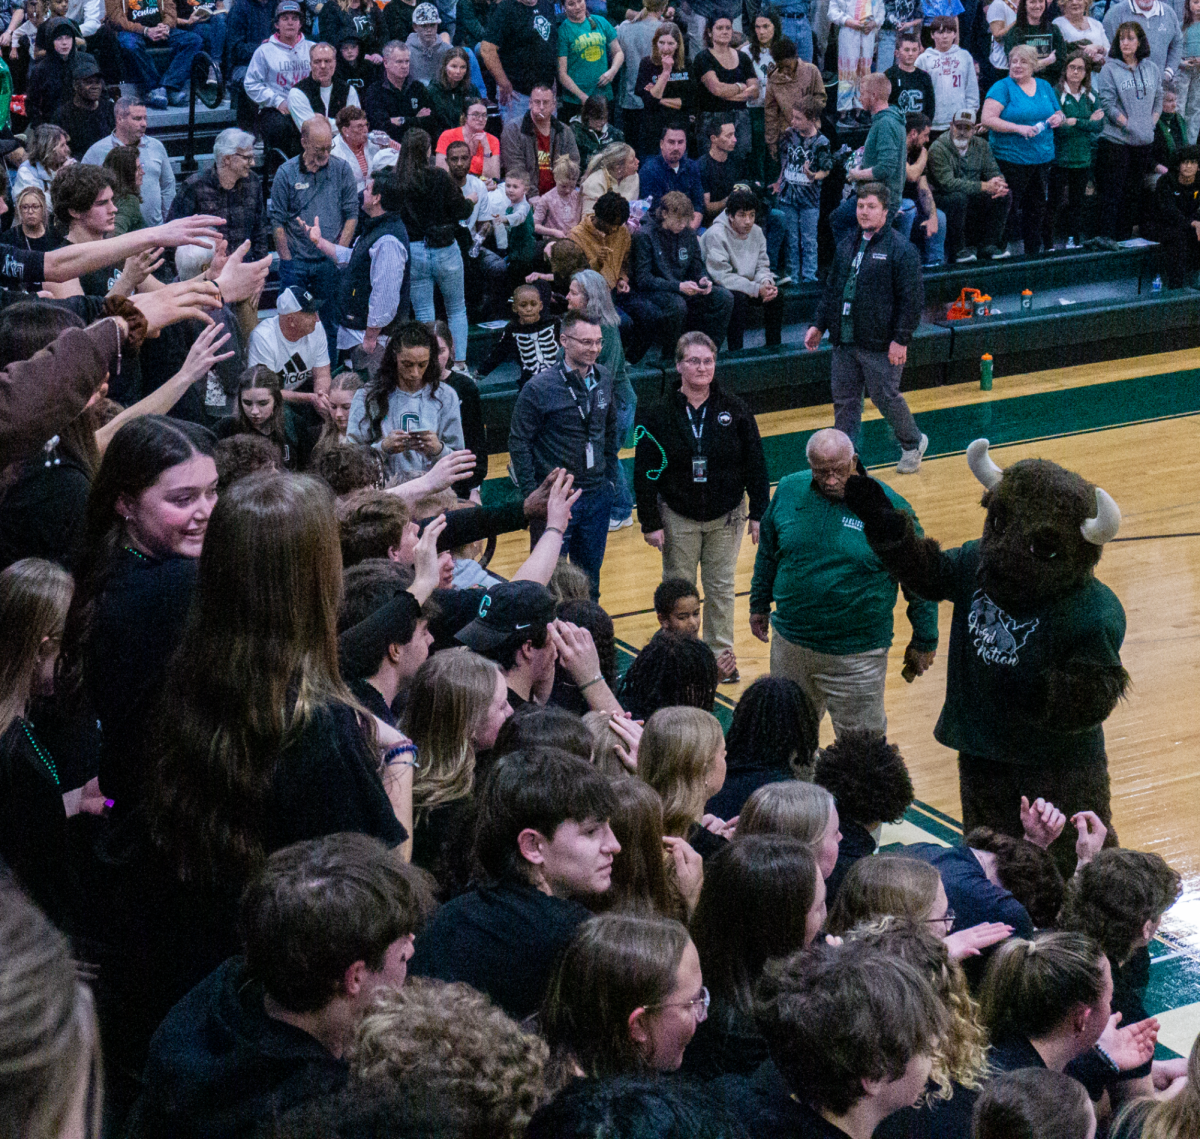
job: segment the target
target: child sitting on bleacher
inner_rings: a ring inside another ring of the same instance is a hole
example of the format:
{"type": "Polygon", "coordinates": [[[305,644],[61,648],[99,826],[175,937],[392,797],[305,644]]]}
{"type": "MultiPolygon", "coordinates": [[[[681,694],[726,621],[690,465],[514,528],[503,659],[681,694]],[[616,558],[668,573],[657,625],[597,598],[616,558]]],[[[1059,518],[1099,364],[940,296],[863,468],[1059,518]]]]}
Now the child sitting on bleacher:
{"type": "Polygon", "coordinates": [[[521,282],[534,264],[537,252],[532,209],[526,197],[530,178],[524,171],[510,170],[501,184],[489,194],[484,208],[480,210],[478,220],[491,222],[495,250],[508,263],[510,284],[521,282]]]}
{"type": "Polygon", "coordinates": [[[486,375],[507,362],[518,361],[522,371],[517,381],[519,389],[534,375],[554,365],[559,354],[558,321],[549,315],[544,315],[544,306],[538,289],[533,284],[522,284],[513,292],[512,302],[514,319],[510,320],[501,337],[481,370],[486,375]]]}

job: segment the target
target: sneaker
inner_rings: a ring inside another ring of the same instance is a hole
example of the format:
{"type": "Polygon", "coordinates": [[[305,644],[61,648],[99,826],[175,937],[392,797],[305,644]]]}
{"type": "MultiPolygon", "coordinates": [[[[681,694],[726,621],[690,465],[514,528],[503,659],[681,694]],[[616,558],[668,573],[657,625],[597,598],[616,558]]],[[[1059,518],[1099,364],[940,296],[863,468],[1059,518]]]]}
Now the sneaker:
{"type": "Polygon", "coordinates": [[[182,107],[188,105],[189,97],[187,90],[181,88],[169,91],[168,96],[169,105],[173,107],[182,107]]]}
{"type": "Polygon", "coordinates": [[[1011,257],[1012,255],[1010,248],[1006,245],[996,250],[992,257],[993,260],[1005,259],[1011,257]]]}
{"type": "Polygon", "coordinates": [[[206,85],[215,86],[221,81],[215,65],[210,65],[209,71],[206,80],[206,85]]]}
{"type": "Polygon", "coordinates": [[[955,263],[959,264],[975,262],[977,258],[975,251],[969,248],[965,248],[956,256],[955,263]]]}
{"type": "Polygon", "coordinates": [[[1064,249],[1073,250],[1079,248],[1076,244],[1073,236],[1068,236],[1064,249]]]}
{"type": "Polygon", "coordinates": [[[730,676],[722,679],[719,683],[724,684],[736,684],[741,682],[740,672],[735,669],[734,673],[730,676]]]}
{"type": "Polygon", "coordinates": [[[902,450],[902,454],[896,468],[897,472],[903,474],[915,473],[919,470],[922,458],[927,449],[929,440],[926,435],[922,434],[917,448],[909,450],[902,450]]]}
{"type": "Polygon", "coordinates": [[[145,103],[149,108],[157,110],[165,110],[168,106],[168,96],[165,88],[160,87],[152,90],[145,95],[145,103]]]}
{"type": "Polygon", "coordinates": [[[842,116],[838,119],[836,124],[838,131],[853,131],[859,129],[860,125],[858,121],[852,114],[842,116]]]}
{"type": "Polygon", "coordinates": [[[613,532],[626,527],[631,527],[633,524],[632,514],[631,514],[622,519],[610,519],[608,527],[609,531],[613,532]]]}

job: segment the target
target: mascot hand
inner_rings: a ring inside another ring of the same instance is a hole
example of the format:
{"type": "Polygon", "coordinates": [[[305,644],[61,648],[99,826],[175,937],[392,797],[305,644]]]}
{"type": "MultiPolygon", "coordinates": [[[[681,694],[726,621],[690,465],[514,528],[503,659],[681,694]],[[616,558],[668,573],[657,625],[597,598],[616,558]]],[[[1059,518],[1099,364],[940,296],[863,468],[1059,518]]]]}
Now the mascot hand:
{"type": "Polygon", "coordinates": [[[854,475],[847,480],[844,492],[844,500],[847,507],[863,521],[865,534],[869,541],[884,543],[896,542],[903,538],[907,530],[907,522],[904,514],[895,509],[880,483],[866,475],[854,475]]]}

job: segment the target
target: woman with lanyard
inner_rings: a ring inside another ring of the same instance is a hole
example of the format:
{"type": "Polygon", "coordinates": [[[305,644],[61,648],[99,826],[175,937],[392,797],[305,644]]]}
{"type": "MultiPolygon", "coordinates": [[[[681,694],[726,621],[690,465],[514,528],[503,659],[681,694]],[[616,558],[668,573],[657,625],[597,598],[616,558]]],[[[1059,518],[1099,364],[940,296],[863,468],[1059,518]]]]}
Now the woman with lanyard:
{"type": "Polygon", "coordinates": [[[723,392],[714,380],[717,346],[704,333],[690,332],[680,338],[675,355],[681,386],[641,415],[635,459],[635,493],[644,540],[662,553],[663,577],[679,577],[695,583],[698,566],[705,600],[703,638],[717,656],[723,682],[735,683],[740,680],[734,655],[734,583],[744,527],[757,545],[759,522],[768,505],[770,492],[764,454],[755,419],[742,399],[723,392]]]}

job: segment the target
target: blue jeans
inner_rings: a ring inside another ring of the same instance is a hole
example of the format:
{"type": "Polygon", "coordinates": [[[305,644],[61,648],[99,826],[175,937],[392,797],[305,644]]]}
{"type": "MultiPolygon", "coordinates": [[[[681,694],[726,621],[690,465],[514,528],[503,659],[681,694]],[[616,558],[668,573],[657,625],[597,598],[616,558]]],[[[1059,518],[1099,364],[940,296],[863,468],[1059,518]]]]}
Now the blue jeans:
{"type": "MultiPolygon", "coordinates": [[[[621,521],[631,516],[634,504],[634,499],[628,473],[623,464],[618,467],[619,474],[614,490],[614,495],[610,515],[611,521],[621,521]]],[[[635,392],[633,401],[627,404],[617,401],[617,432],[619,444],[622,448],[626,445],[635,421],[637,401],[635,392]]]]}
{"type": "Polygon", "coordinates": [[[787,221],[784,227],[783,275],[790,276],[794,282],[816,282],[817,276],[819,207],[812,207],[800,209],[781,203],[777,208],[787,221]]]}
{"type": "Polygon", "coordinates": [[[217,67],[223,70],[223,55],[227,32],[226,25],[227,18],[225,13],[219,13],[213,15],[208,21],[194,25],[190,30],[199,36],[203,42],[203,49],[217,67]]]}
{"type": "Polygon", "coordinates": [[[782,33],[796,44],[798,57],[806,62],[812,62],[813,48],[813,36],[811,26],[807,15],[797,17],[784,14],[781,18],[782,33]]]}
{"type": "Polygon", "coordinates": [[[593,600],[599,598],[599,573],[605,552],[614,494],[612,483],[604,481],[600,485],[585,491],[572,508],[572,516],[562,543],[562,555],[587,573],[591,582],[593,600]]]}
{"type": "Polygon", "coordinates": [[[471,80],[475,85],[477,90],[482,93],[487,91],[482,70],[477,58],[476,51],[469,47],[463,47],[468,56],[469,69],[471,80]]]}
{"type": "Polygon", "coordinates": [[[428,249],[424,241],[413,241],[410,247],[410,274],[412,306],[418,321],[428,323],[435,320],[434,288],[435,282],[442,295],[452,336],[458,352],[465,358],[468,339],[468,325],[464,288],[464,269],[461,251],[455,242],[441,249],[428,249]]]}
{"type": "Polygon", "coordinates": [[[901,204],[901,216],[907,215],[911,242],[921,251],[923,267],[939,266],[945,263],[946,216],[942,210],[937,209],[938,230],[933,236],[927,236],[917,221],[918,212],[916,203],[910,199],[904,198],[901,204]]]}
{"type": "Polygon", "coordinates": [[[885,71],[893,65],[895,57],[895,47],[897,32],[893,29],[880,29],[877,35],[876,48],[877,52],[874,70],[881,73],[885,71]]]}
{"type": "Polygon", "coordinates": [[[514,90],[507,105],[500,103],[500,115],[504,124],[514,121],[520,123],[529,109],[529,95],[522,94],[514,90]]]}
{"type": "Polygon", "coordinates": [[[186,89],[189,85],[193,59],[203,46],[202,36],[190,31],[171,29],[166,42],[171,52],[167,71],[161,77],[148,53],[148,41],[144,35],[122,31],[118,35],[125,75],[144,93],[162,86],[170,90],[186,89]]]}
{"type": "Polygon", "coordinates": [[[339,282],[340,278],[337,266],[323,256],[319,261],[303,260],[294,257],[288,260],[279,259],[280,288],[293,287],[311,292],[319,303],[319,315],[328,340],[331,358],[336,355],[339,282]]]}

